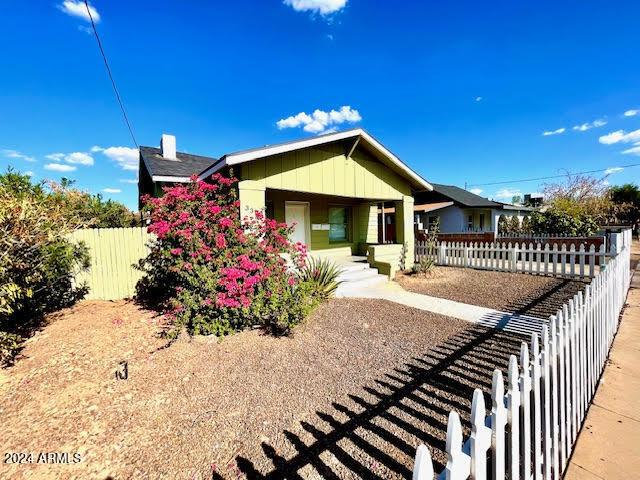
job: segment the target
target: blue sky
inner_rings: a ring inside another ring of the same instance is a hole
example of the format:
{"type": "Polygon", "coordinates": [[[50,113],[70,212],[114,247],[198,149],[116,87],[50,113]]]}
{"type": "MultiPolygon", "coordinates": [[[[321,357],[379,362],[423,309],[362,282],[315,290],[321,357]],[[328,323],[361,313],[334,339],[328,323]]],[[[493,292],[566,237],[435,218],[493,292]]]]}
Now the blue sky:
{"type": "MultiPolygon", "coordinates": [[[[176,134],[178,150],[214,156],[231,151],[313,135],[330,129],[362,126],[430,181],[458,185],[484,183],[640,163],[640,1],[528,1],[386,2],[358,0],[274,0],[223,2],[92,0],[99,31],[139,144],[157,146],[162,133],[176,134]]],[[[0,166],[33,172],[34,179],[72,177],[79,187],[136,206],[136,161],[133,147],[83,10],[72,0],[4,1],[0,25],[0,166]]],[[[478,187],[483,195],[509,201],[511,193],[540,191],[538,182],[478,187]]],[[[640,182],[640,167],[619,170],[608,177],[610,183],[640,182]]]]}

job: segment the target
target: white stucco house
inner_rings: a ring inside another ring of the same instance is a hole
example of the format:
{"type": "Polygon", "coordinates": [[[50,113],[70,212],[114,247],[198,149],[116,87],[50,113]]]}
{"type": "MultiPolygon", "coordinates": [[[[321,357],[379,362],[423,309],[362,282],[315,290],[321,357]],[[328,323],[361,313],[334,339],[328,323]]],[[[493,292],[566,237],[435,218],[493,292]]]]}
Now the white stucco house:
{"type": "Polygon", "coordinates": [[[472,193],[459,187],[432,183],[433,191],[425,192],[419,192],[415,194],[414,218],[416,230],[426,230],[438,219],[440,223],[440,233],[486,232],[492,232],[497,235],[498,231],[498,219],[502,214],[508,219],[516,215],[520,221],[534,210],[533,208],[508,204],[494,201],[472,193]]]}

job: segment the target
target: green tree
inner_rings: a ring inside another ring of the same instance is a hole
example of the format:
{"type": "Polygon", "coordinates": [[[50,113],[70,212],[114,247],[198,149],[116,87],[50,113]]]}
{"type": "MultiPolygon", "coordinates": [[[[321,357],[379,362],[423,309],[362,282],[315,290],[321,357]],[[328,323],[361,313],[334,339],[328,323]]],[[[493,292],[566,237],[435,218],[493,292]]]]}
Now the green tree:
{"type": "Polygon", "coordinates": [[[640,189],[637,185],[630,183],[618,186],[614,186],[609,189],[609,193],[614,206],[614,215],[616,220],[623,223],[630,224],[637,222],[640,218],[640,189]]]}

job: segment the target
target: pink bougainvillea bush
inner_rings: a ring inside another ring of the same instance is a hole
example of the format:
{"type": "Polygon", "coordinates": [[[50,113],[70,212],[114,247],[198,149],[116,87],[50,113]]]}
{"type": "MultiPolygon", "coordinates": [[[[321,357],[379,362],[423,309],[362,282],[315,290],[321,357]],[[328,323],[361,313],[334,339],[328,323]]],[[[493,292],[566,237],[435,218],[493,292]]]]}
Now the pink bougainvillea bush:
{"type": "Polygon", "coordinates": [[[168,337],[175,337],[184,329],[193,334],[224,335],[249,326],[262,325],[275,332],[285,333],[302,320],[317,303],[312,286],[301,279],[298,273],[305,263],[306,247],[299,243],[291,243],[288,238],[291,227],[266,217],[259,210],[241,220],[240,204],[237,198],[236,179],[214,174],[209,183],[193,178],[191,183],[166,188],[161,198],[144,198],[145,208],[149,211],[151,223],[147,229],[158,238],[152,243],[150,255],[138,265],[145,274],[137,286],[137,298],[147,304],[155,304],[163,309],[169,324],[168,337]]]}

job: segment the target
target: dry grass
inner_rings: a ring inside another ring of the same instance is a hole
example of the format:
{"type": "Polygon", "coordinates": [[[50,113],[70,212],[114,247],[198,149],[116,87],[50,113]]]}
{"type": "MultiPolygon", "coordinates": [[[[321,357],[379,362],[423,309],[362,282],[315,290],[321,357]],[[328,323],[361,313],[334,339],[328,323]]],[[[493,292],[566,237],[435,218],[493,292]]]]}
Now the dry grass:
{"type": "Polygon", "coordinates": [[[86,302],[66,311],[30,340],[16,366],[0,371],[0,417],[2,421],[1,452],[81,452],[84,461],[76,465],[0,465],[0,478],[207,478],[270,477],[306,478],[405,477],[411,469],[413,453],[419,441],[431,443],[438,461],[443,465],[446,415],[451,408],[467,411],[473,385],[487,389],[486,380],[494,366],[505,366],[509,339],[496,341],[499,334],[470,328],[465,322],[382,301],[336,299],[323,306],[289,338],[271,338],[257,330],[243,332],[219,342],[206,338],[182,339],[167,349],[156,335],[158,328],[152,313],[125,302],[86,302]],[[121,360],[129,362],[129,380],[115,380],[114,371],[121,360]],[[476,371],[458,365],[477,362],[476,371]],[[465,343],[472,357],[464,358],[465,343]],[[486,354],[493,347],[502,354],[486,354]]]}
{"type": "Polygon", "coordinates": [[[584,289],[585,282],[517,273],[509,273],[488,271],[451,267],[435,267],[430,275],[398,275],[396,279],[406,290],[423,294],[490,308],[501,311],[546,318],[551,315],[578,292],[584,289]]]}

